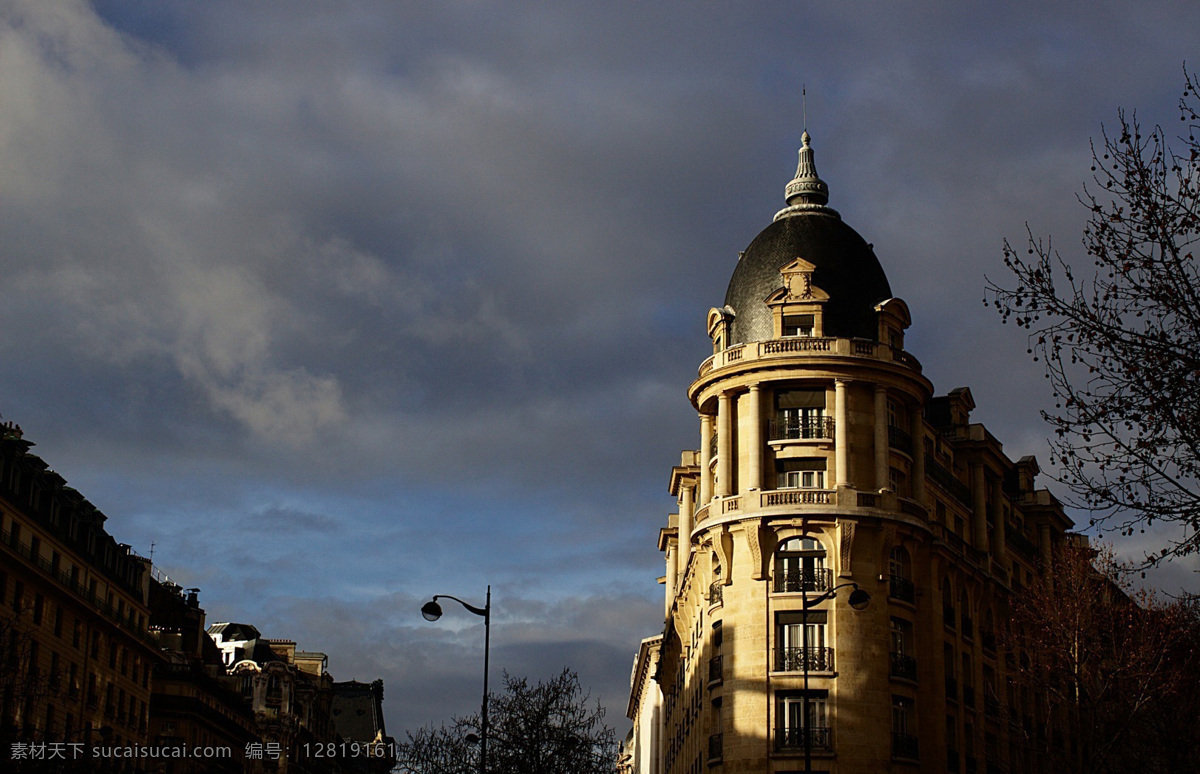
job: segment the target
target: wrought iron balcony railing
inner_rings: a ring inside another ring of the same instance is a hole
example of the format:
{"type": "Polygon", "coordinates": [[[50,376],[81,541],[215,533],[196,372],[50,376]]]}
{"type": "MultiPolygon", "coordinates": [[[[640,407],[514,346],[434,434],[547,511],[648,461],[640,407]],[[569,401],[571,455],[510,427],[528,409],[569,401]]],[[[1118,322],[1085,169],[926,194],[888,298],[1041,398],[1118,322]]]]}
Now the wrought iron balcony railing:
{"type": "Polygon", "coordinates": [[[830,588],[832,580],[832,571],[826,568],[806,569],[808,570],[797,569],[785,571],[776,570],[774,589],[777,592],[824,592],[830,588]]]}
{"type": "Polygon", "coordinates": [[[1038,549],[1034,543],[1021,532],[1009,524],[1005,524],[1005,535],[1007,545],[1024,557],[1032,562],[1036,562],[1041,558],[1038,549]]]}
{"type": "Polygon", "coordinates": [[[834,418],[822,416],[818,417],[788,417],[769,419],[767,427],[767,440],[821,440],[834,438],[834,418]]]}
{"type": "Polygon", "coordinates": [[[928,478],[938,485],[961,503],[968,506],[972,506],[972,499],[970,487],[960,481],[947,469],[935,460],[932,455],[926,454],[926,471],[928,478]]]}
{"type": "Polygon", "coordinates": [[[911,759],[919,759],[919,748],[918,739],[915,735],[901,732],[893,732],[892,737],[892,748],[894,756],[911,759]]]}
{"type": "Polygon", "coordinates": [[[915,599],[915,590],[914,585],[911,580],[898,575],[889,575],[889,597],[898,600],[910,603],[914,603],[915,599]]]}
{"type": "Polygon", "coordinates": [[[910,456],[912,455],[912,440],[911,435],[902,429],[893,425],[888,425],[888,439],[889,447],[902,452],[910,456]]]}
{"type": "Polygon", "coordinates": [[[723,679],[723,664],[721,655],[713,656],[709,661],[709,673],[708,680],[710,685],[720,683],[723,679]]]}
{"type": "Polygon", "coordinates": [[[832,671],[834,667],[834,649],[827,647],[810,647],[806,649],[802,647],[789,647],[777,649],[775,665],[778,672],[803,672],[806,668],[810,672],[817,672],[832,671]]]}
{"type": "Polygon", "coordinates": [[[719,760],[723,757],[723,741],[721,732],[709,736],[708,745],[708,758],[710,761],[719,760]]]}
{"type": "Polygon", "coordinates": [[[894,677],[915,681],[917,678],[916,662],[914,657],[899,653],[894,652],[890,654],[890,675],[894,677]]]}
{"type": "Polygon", "coordinates": [[[780,751],[789,751],[794,752],[803,751],[806,747],[806,736],[808,749],[822,752],[831,750],[831,738],[830,727],[814,727],[808,728],[785,728],[777,729],[775,733],[775,750],[780,751]]]}

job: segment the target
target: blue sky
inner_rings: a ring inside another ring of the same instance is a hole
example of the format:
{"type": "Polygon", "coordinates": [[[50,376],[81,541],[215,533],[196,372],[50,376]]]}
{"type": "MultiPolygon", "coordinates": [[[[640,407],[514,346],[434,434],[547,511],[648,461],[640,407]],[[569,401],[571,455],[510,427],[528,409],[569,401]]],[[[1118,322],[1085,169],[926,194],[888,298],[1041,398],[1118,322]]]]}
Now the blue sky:
{"type": "MultiPolygon", "coordinates": [[[[662,627],[656,534],[670,508],[668,469],[699,434],[684,391],[706,353],[704,313],[720,303],[737,255],[780,207],[801,134],[800,84],[808,84],[808,126],[833,206],[876,248],[894,290],[914,311],[909,344],[940,392],[966,384],[1010,456],[1045,455],[1044,386],[1020,336],[980,304],[985,274],[1002,277],[1000,240],[1022,241],[1025,225],[1074,251],[1086,214],[1073,198],[1089,174],[1089,143],[1123,106],[1169,128],[1200,23],[1200,7],[1183,3],[1010,4],[307,2],[0,0],[0,413],[21,424],[41,455],[109,516],[109,529],[186,586],[198,586],[210,620],[238,620],[328,654],[337,679],[384,677],[392,733],[477,706],[482,631],[465,612],[429,626],[416,610],[434,592],[480,601],[489,582],[495,598],[493,670],[540,676],[575,667],[619,726],[636,642],[662,627]]],[[[1193,566],[1175,565],[1156,578],[1165,589],[1195,588],[1193,566]]]]}

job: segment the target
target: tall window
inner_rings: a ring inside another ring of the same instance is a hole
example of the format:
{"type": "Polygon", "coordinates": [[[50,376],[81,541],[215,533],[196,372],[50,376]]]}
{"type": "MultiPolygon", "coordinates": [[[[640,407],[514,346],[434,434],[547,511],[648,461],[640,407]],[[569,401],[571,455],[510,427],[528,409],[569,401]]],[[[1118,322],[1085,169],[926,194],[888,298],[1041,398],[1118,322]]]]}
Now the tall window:
{"type": "Polygon", "coordinates": [[[948,643],[944,643],[943,653],[944,657],[945,683],[947,697],[957,701],[958,693],[958,688],[956,676],[957,670],[953,647],[948,643]]]}
{"type": "Polygon", "coordinates": [[[970,599],[965,587],[960,590],[960,608],[961,630],[964,637],[973,637],[973,622],[971,615],[970,599]]]}
{"type": "Polygon", "coordinates": [[[947,761],[947,771],[953,774],[957,774],[960,769],[959,764],[958,741],[958,726],[956,718],[947,714],[946,719],[947,761]]]}
{"type": "Polygon", "coordinates": [[[915,723],[913,700],[906,697],[893,695],[892,699],[893,753],[898,756],[914,759],[918,757],[918,748],[915,723]]]}
{"type": "Polygon", "coordinates": [[[782,543],[776,553],[775,568],[775,590],[780,592],[823,591],[828,588],[828,574],[824,565],[826,552],[822,544],[813,538],[792,538],[782,543]]]}
{"type": "Polygon", "coordinates": [[[814,750],[827,750],[830,746],[829,729],[827,723],[827,691],[810,691],[806,702],[804,693],[794,693],[780,694],[777,700],[776,749],[796,751],[805,749],[806,742],[814,750]]]}
{"type": "Polygon", "coordinates": [[[798,458],[794,459],[776,460],[777,482],[777,488],[782,489],[794,488],[811,489],[825,489],[826,462],[825,458],[798,458]]]}
{"type": "Polygon", "coordinates": [[[913,641],[913,627],[912,623],[904,619],[893,617],[890,622],[891,648],[891,659],[890,674],[895,677],[911,680],[916,680],[916,664],[914,656],[915,652],[913,641]]]}
{"type": "Polygon", "coordinates": [[[943,581],[941,591],[943,611],[943,621],[946,626],[952,628],[956,625],[955,612],[953,602],[952,590],[948,578],[944,578],[943,581]]]}
{"type": "Polygon", "coordinates": [[[776,659],[776,670],[788,672],[800,672],[805,670],[806,664],[809,671],[826,671],[832,669],[832,653],[825,645],[825,638],[827,617],[825,611],[811,611],[806,617],[800,612],[781,612],[777,614],[776,659]]]}
{"type": "Polygon", "coordinates": [[[963,688],[963,700],[966,705],[971,706],[975,706],[975,698],[973,674],[973,663],[972,656],[968,653],[962,653],[962,670],[961,677],[963,688]]]}
{"type": "Polygon", "coordinates": [[[827,431],[825,418],[826,396],[824,389],[814,390],[782,390],[776,393],[776,415],[774,425],[770,434],[771,440],[794,439],[827,438],[831,434],[827,431]]]}
{"type": "Polygon", "coordinates": [[[900,546],[894,546],[889,555],[889,597],[912,603],[915,599],[913,584],[911,578],[910,558],[907,550],[900,546]]]}

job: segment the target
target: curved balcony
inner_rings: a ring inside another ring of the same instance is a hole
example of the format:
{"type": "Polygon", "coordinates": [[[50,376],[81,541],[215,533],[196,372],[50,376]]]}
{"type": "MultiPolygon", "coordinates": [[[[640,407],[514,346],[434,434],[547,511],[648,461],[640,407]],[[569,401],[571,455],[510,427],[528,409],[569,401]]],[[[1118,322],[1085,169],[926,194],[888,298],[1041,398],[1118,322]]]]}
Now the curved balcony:
{"type": "Polygon", "coordinates": [[[888,575],[888,594],[889,598],[902,601],[911,604],[915,604],[915,587],[911,580],[895,574],[888,575]]]}
{"type": "Polygon", "coordinates": [[[776,649],[775,672],[830,672],[834,670],[834,649],[829,647],[805,647],[788,647],[776,649]]]}
{"type": "Polygon", "coordinates": [[[901,653],[893,652],[890,655],[890,663],[889,676],[912,681],[917,681],[917,670],[915,658],[901,653]]]}
{"type": "Polygon", "coordinates": [[[746,343],[731,347],[715,354],[703,362],[698,368],[698,378],[702,378],[715,370],[747,362],[768,359],[784,359],[807,356],[844,356],[870,359],[901,364],[921,373],[921,364],[914,356],[902,350],[872,340],[822,337],[807,337],[801,336],[746,343]]]}
{"type": "Polygon", "coordinates": [[[892,742],[893,756],[914,760],[919,760],[919,746],[918,739],[915,735],[899,732],[893,732],[892,737],[892,742]]]}
{"type": "Polygon", "coordinates": [[[834,436],[834,417],[781,417],[768,420],[767,425],[767,441],[804,440],[832,440],[834,436]]]}
{"type": "Polygon", "coordinates": [[[831,738],[830,727],[815,727],[809,728],[781,728],[776,730],[775,737],[775,750],[781,752],[801,752],[807,748],[819,752],[828,752],[831,748],[831,738]]]}
{"type": "Polygon", "coordinates": [[[774,578],[774,591],[778,593],[797,592],[824,592],[832,586],[832,570],[828,568],[800,569],[789,570],[785,572],[777,569],[774,578]]]}

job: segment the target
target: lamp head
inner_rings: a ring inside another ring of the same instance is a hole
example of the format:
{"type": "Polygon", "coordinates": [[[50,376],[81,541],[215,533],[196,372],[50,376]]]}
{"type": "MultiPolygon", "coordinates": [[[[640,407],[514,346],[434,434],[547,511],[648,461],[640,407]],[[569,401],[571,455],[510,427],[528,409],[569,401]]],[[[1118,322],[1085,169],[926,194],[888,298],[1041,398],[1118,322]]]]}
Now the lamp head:
{"type": "Polygon", "coordinates": [[[851,593],[848,600],[848,604],[852,609],[860,611],[866,609],[870,602],[870,596],[868,592],[860,588],[855,588],[851,593]]]}
{"type": "Polygon", "coordinates": [[[442,616],[442,607],[434,600],[432,600],[421,607],[421,615],[428,621],[436,621],[442,616]]]}

